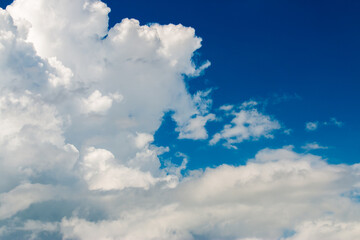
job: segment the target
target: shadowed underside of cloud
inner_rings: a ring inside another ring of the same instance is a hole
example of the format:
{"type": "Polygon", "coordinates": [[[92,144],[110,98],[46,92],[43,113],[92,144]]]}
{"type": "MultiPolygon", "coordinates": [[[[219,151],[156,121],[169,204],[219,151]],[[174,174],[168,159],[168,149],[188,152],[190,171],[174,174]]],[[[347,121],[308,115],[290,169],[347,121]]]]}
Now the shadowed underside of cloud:
{"type": "MultiPolygon", "coordinates": [[[[164,113],[172,111],[180,139],[207,139],[206,123],[217,118],[211,111],[211,101],[208,96],[209,91],[200,91],[192,96],[187,90],[182,76],[197,77],[210,63],[197,66],[192,62],[193,53],[201,47],[201,39],[195,35],[194,29],[180,25],[141,25],[135,19],[126,19],[108,30],[108,14],[110,10],[103,2],[92,0],[17,0],[5,10],[0,9],[0,182],[0,239],[73,239],[93,240],[140,239],[354,239],[360,234],[360,210],[358,202],[360,173],[359,166],[331,165],[318,156],[293,152],[291,147],[262,150],[244,166],[223,165],[218,167],[191,171],[182,176],[186,161],[180,166],[162,167],[158,157],[170,148],[153,145],[154,135],[161,123],[164,113]]],[[[255,140],[261,137],[272,138],[272,131],[281,128],[277,121],[253,108],[243,106],[232,112],[234,119],[209,141],[213,144],[221,140],[231,147],[245,140],[255,140]]],[[[232,111],[233,106],[228,105],[223,111],[232,111]]]]}

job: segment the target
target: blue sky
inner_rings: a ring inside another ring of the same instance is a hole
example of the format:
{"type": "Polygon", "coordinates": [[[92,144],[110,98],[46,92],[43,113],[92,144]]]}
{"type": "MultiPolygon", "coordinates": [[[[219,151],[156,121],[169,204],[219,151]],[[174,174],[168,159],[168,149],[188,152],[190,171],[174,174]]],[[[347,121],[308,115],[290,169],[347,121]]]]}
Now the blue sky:
{"type": "MultiPolygon", "coordinates": [[[[330,148],[319,151],[333,163],[357,163],[360,152],[360,144],[357,138],[360,132],[359,124],[360,118],[359,104],[360,76],[359,66],[360,58],[359,3],[355,1],[229,1],[222,3],[215,1],[183,1],[179,2],[157,1],[153,2],[143,1],[120,3],[116,1],[105,1],[112,9],[110,16],[110,26],[125,16],[136,18],[143,24],[157,22],[162,24],[171,23],[194,27],[197,35],[203,39],[202,48],[198,50],[199,59],[210,60],[212,64],[200,78],[189,80],[188,85],[190,91],[206,88],[212,88],[213,107],[217,108],[223,104],[240,103],[250,99],[270,101],[265,111],[276,117],[287,128],[294,129],[291,135],[276,134],[275,139],[248,143],[241,143],[238,150],[224,149],[220,146],[207,147],[207,142],[196,142],[189,140],[176,140],[176,134],[170,141],[164,127],[164,135],[156,139],[160,144],[171,141],[177,148],[190,156],[189,166],[195,168],[237,160],[241,162],[263,147],[279,147],[285,145],[303,146],[307,142],[317,142],[330,148]],[[325,122],[333,117],[345,123],[343,127],[320,127],[316,132],[305,132],[305,123],[311,121],[325,122]],[[288,100],[273,105],[277,100],[275,96],[288,96],[288,100]]],[[[164,125],[174,127],[169,124],[164,125]]]]}
{"type": "Polygon", "coordinates": [[[0,1],[0,146],[0,239],[81,240],[134,240],[205,240],[323,240],[356,239],[360,234],[360,140],[360,102],[360,1],[282,1],[252,0],[202,1],[28,0],[0,1]]]}

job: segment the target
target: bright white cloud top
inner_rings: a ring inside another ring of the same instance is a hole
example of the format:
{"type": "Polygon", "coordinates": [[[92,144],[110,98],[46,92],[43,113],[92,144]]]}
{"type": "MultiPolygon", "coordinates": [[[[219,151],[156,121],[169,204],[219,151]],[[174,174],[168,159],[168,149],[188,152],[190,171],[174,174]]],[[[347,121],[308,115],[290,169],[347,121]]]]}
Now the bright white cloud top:
{"type": "MultiPolygon", "coordinates": [[[[200,91],[193,96],[188,92],[183,79],[184,75],[195,77],[209,66],[209,61],[198,67],[192,61],[193,52],[201,47],[201,39],[195,35],[194,29],[180,25],[140,25],[136,19],[125,19],[108,31],[108,14],[110,10],[103,2],[91,0],[17,0],[5,10],[0,10],[0,239],[12,239],[15,235],[27,239],[78,239],[82,240],[153,239],[303,239],[356,239],[360,233],[360,207],[357,200],[360,188],[360,166],[330,165],[319,156],[296,153],[290,146],[279,149],[263,149],[243,166],[222,165],[218,167],[191,171],[182,176],[186,161],[180,166],[161,167],[159,156],[169,150],[168,146],[155,146],[152,141],[165,113],[172,111],[180,139],[208,139],[206,123],[217,119],[211,108],[210,91],[200,91]]],[[[237,108],[233,105],[222,106],[223,114],[233,114],[233,120],[211,138],[210,145],[222,141],[225,146],[232,147],[243,141],[274,137],[273,132],[281,127],[278,121],[261,112],[249,102],[237,108]]],[[[306,145],[310,149],[321,148],[314,145],[306,145]]]]}

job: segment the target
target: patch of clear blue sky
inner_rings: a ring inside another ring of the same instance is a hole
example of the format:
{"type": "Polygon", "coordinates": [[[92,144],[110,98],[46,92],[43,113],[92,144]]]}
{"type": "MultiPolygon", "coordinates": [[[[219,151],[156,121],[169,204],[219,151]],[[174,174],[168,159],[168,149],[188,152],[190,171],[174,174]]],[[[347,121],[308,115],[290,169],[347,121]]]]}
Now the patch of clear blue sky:
{"type": "MultiPolygon", "coordinates": [[[[190,92],[202,89],[213,88],[214,109],[224,104],[238,104],[249,99],[270,99],[265,111],[276,118],[287,128],[293,129],[291,136],[275,133],[275,139],[262,139],[256,142],[245,142],[238,145],[239,150],[228,150],[219,145],[209,147],[206,141],[178,140],[173,132],[175,126],[168,115],[165,119],[164,123],[156,135],[156,144],[168,146],[173,150],[182,152],[190,156],[189,168],[194,168],[219,165],[223,163],[236,164],[243,164],[246,159],[253,156],[259,150],[266,147],[275,148],[287,145],[295,145],[295,150],[302,151],[299,147],[306,143],[315,141],[330,149],[313,151],[323,156],[333,163],[354,163],[359,161],[360,151],[360,93],[360,1],[310,0],[273,0],[230,0],[224,1],[204,0],[192,1],[188,0],[176,1],[130,1],[104,0],[112,10],[110,14],[110,27],[125,17],[138,19],[143,24],[154,22],[164,24],[171,23],[194,27],[197,35],[203,38],[203,46],[198,52],[197,58],[211,61],[212,65],[201,77],[189,80],[188,84],[190,92]],[[328,121],[332,116],[344,123],[344,127],[324,126],[313,132],[304,131],[306,121],[328,121]],[[301,99],[293,99],[273,105],[274,93],[280,96],[297,94],[301,99]]],[[[208,128],[211,136],[223,123],[211,123],[208,128]]],[[[12,1],[1,1],[2,7],[12,1]]],[[[173,152],[163,157],[169,158],[173,152]]]]}

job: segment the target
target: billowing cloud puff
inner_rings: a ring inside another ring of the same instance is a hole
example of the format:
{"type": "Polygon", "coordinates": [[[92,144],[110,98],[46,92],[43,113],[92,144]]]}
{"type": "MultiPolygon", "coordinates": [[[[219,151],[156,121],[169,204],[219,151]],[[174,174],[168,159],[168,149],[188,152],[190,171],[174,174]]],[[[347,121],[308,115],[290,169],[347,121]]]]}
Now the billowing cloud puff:
{"type": "Polygon", "coordinates": [[[202,172],[196,172],[185,178],[175,189],[151,188],[141,200],[135,200],[136,196],[132,196],[112,194],[110,199],[102,195],[102,199],[112,206],[107,209],[111,219],[92,221],[76,216],[63,219],[60,224],[61,231],[66,239],[98,239],[104,237],[110,239],[196,239],[201,237],[209,239],[326,239],[334,233],[338,240],[348,236],[355,237],[360,227],[358,220],[360,205],[348,197],[359,190],[354,184],[360,182],[357,166],[329,165],[319,157],[308,154],[304,155],[293,152],[290,147],[276,150],[266,149],[261,151],[244,166],[237,167],[225,165],[215,168],[209,168],[202,172]],[[117,201],[123,201],[123,204],[116,204],[117,201]],[[145,201],[139,205],[139,201],[145,201]]]}
{"type": "MultiPolygon", "coordinates": [[[[168,146],[155,146],[154,135],[159,128],[165,112],[172,112],[180,139],[207,139],[206,123],[217,118],[211,111],[210,90],[199,91],[192,96],[187,90],[182,76],[195,77],[211,64],[205,61],[203,65],[197,67],[192,60],[193,53],[201,47],[201,39],[195,35],[194,29],[180,25],[141,25],[136,19],[125,19],[108,30],[108,14],[110,10],[103,2],[95,0],[16,0],[12,5],[0,10],[0,183],[0,239],[47,239],[109,239],[307,239],[330,239],[330,235],[341,239],[352,238],[359,230],[359,205],[355,198],[359,195],[360,166],[330,165],[319,156],[295,153],[290,147],[262,150],[243,166],[224,165],[203,170],[185,171],[186,157],[181,166],[174,165],[162,166],[158,156],[170,150],[168,146]]],[[[246,140],[273,137],[272,131],[281,128],[277,121],[257,110],[255,102],[248,102],[239,108],[229,105],[222,108],[223,112],[233,115],[234,119],[212,138],[211,144],[221,140],[229,147],[246,140]]]]}
{"type": "MultiPolygon", "coordinates": [[[[197,68],[191,60],[194,51],[200,47],[201,39],[195,36],[194,29],[178,25],[162,25],[141,26],[137,20],[125,19],[108,31],[108,17],[109,9],[103,2],[90,0],[64,1],[24,1],[18,0],[0,12],[0,68],[2,72],[0,89],[1,93],[0,106],[2,132],[0,136],[1,182],[0,187],[4,197],[9,196],[25,182],[29,184],[43,184],[50,188],[72,182],[74,186],[92,191],[121,190],[127,188],[139,188],[146,189],[160,182],[165,188],[176,186],[179,176],[162,169],[158,156],[169,149],[165,147],[158,147],[151,144],[155,131],[159,128],[164,112],[173,111],[173,118],[178,124],[180,133],[185,130],[187,134],[206,135],[205,122],[194,126],[193,118],[211,119],[213,115],[207,113],[209,100],[204,100],[205,95],[201,92],[193,96],[188,93],[182,75],[196,76],[210,64],[206,62],[197,68]]],[[[49,199],[35,198],[33,202],[30,197],[28,204],[24,204],[5,214],[3,218],[8,218],[31,205],[49,199]]]]}

